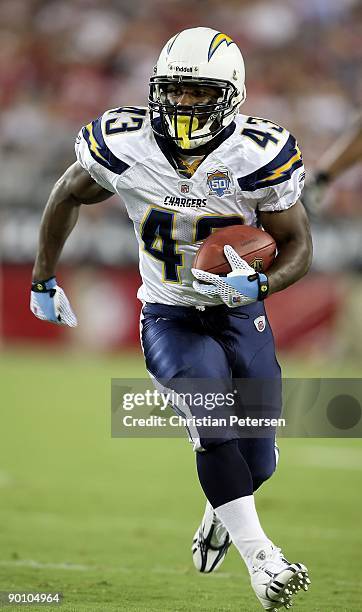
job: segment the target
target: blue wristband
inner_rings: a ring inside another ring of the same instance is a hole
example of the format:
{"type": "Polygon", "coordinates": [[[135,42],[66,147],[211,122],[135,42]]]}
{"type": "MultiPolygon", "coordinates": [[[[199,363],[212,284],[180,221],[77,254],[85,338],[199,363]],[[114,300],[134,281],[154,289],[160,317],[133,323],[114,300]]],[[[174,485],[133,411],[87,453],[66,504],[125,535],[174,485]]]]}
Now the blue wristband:
{"type": "Polygon", "coordinates": [[[269,290],[269,285],[267,276],[263,273],[259,273],[258,276],[258,301],[262,301],[263,300],[268,296],[269,290]]]}
{"type": "Polygon", "coordinates": [[[56,287],[57,284],[55,276],[54,276],[42,281],[36,280],[32,282],[32,286],[31,287],[32,291],[36,292],[43,293],[49,292],[56,287]]]}

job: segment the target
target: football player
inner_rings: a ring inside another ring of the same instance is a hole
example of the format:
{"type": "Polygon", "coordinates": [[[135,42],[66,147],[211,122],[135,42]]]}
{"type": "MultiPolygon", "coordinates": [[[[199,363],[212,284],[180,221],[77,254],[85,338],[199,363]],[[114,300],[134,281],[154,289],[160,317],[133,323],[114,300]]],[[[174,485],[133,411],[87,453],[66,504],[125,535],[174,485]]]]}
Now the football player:
{"type": "Polygon", "coordinates": [[[359,116],[350,128],[338,138],[334,143],[322,156],[319,160],[317,168],[305,187],[302,200],[308,212],[312,215],[318,216],[321,212],[320,206],[327,187],[341,175],[355,164],[362,161],[362,116],[359,116]]]}
{"type": "MultiPolygon", "coordinates": [[[[225,393],[233,388],[233,379],[262,377],[277,383],[268,400],[275,412],[280,413],[280,368],[276,358],[272,333],[265,312],[263,299],[297,281],[308,271],[312,256],[312,245],[306,213],[299,201],[305,174],[300,150],[294,137],[272,121],[238,114],[246,95],[244,64],[239,48],[228,35],[201,26],[178,33],[163,48],[151,78],[148,108],[130,106],[111,109],[82,128],[76,140],[77,160],[54,186],[42,219],[31,294],[31,311],[41,319],[71,326],[78,324],[70,305],[55,276],[57,261],[66,239],[77,221],[80,205],[103,201],[114,193],[120,195],[133,222],[139,246],[140,268],[143,282],[138,295],[143,304],[141,319],[141,342],[148,371],[159,385],[178,391],[183,380],[222,381],[225,393]],[[278,254],[267,275],[256,272],[227,245],[224,252],[233,270],[232,275],[223,277],[191,268],[200,242],[218,228],[237,224],[260,225],[276,239],[278,254]]],[[[198,476],[207,499],[205,512],[192,544],[193,561],[199,572],[211,572],[220,566],[232,541],[250,572],[252,588],[264,609],[290,608],[293,594],[309,586],[307,568],[301,563],[290,563],[264,532],[255,507],[254,493],[274,472],[278,456],[274,435],[246,439],[228,431],[214,437],[207,428],[189,427],[189,434],[195,450],[198,476]]],[[[194,406],[176,406],[177,414],[194,415],[194,406]]]]}

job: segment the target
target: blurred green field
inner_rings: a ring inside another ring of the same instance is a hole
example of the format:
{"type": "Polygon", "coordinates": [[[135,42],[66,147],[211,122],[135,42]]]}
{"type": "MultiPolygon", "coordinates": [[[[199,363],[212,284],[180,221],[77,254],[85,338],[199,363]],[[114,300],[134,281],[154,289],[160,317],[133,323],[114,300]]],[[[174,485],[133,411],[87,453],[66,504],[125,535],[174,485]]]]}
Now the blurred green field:
{"type": "MultiPolygon", "coordinates": [[[[104,357],[20,351],[4,353],[0,361],[2,388],[1,398],[2,416],[0,475],[0,591],[63,592],[62,611],[213,612],[252,612],[260,610],[250,589],[246,569],[233,549],[221,569],[216,575],[200,576],[193,569],[190,553],[191,538],[202,514],[204,502],[197,480],[192,450],[186,440],[138,440],[110,439],[110,377],[144,376],[142,360],[139,355],[104,357]]],[[[296,599],[295,610],[314,612],[362,610],[361,564],[362,440],[284,440],[280,442],[281,459],[277,473],[258,495],[257,503],[265,530],[291,559],[302,560],[310,569],[312,584],[310,592],[296,599]]],[[[287,371],[292,376],[317,375],[315,367],[292,363],[287,371]]],[[[33,606],[30,610],[53,610],[54,606],[33,606]]],[[[20,606],[6,606],[5,610],[15,610],[20,606]]]]}

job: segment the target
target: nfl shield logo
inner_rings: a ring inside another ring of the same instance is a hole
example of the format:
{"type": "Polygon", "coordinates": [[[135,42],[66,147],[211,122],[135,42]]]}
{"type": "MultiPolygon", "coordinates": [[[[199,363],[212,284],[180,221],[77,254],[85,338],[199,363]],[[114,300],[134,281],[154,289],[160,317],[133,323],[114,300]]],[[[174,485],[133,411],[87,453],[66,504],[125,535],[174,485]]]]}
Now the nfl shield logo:
{"type": "Polygon", "coordinates": [[[213,194],[221,197],[226,194],[230,194],[231,192],[230,187],[231,181],[228,170],[216,170],[210,173],[207,173],[207,184],[209,188],[209,195],[213,194]]]}
{"type": "Polygon", "coordinates": [[[262,332],[265,330],[266,326],[266,320],[264,315],[263,315],[261,316],[260,316],[255,319],[254,320],[254,324],[258,332],[262,332]]]}
{"type": "Polygon", "coordinates": [[[190,191],[190,187],[189,185],[185,183],[181,183],[179,186],[180,193],[183,194],[188,194],[190,191]]]}

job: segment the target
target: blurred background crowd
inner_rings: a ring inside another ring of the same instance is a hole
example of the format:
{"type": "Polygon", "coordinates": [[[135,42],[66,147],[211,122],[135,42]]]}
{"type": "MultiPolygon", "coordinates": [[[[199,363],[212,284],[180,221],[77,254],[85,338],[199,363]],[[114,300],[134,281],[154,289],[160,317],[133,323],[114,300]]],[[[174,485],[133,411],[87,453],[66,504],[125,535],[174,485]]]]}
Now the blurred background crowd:
{"type": "MultiPolygon", "coordinates": [[[[148,81],[160,49],[176,31],[198,25],[209,26],[229,34],[240,46],[246,62],[247,99],[242,113],[270,118],[288,128],[297,138],[303,151],[307,174],[318,164],[319,157],[344,130],[348,129],[361,108],[362,96],[362,3],[358,0],[225,0],[36,0],[3,0],[0,4],[0,184],[0,235],[2,246],[3,278],[8,282],[18,279],[19,299],[21,303],[35,252],[40,216],[53,183],[74,160],[73,144],[79,128],[109,108],[122,105],[147,105],[148,81]]],[[[64,250],[65,276],[75,262],[79,265],[76,280],[73,275],[68,281],[79,289],[78,308],[83,311],[84,331],[79,341],[107,347],[135,341],[134,292],[137,283],[137,251],[132,229],[115,196],[107,203],[83,209],[80,223],[64,250]],[[103,308],[91,307],[102,296],[113,292],[119,296],[111,302],[105,298],[103,308]],[[122,331],[116,341],[112,332],[115,321],[122,331]],[[124,310],[130,315],[125,324],[124,310]]],[[[314,276],[308,282],[313,283],[318,308],[304,313],[302,319],[308,321],[309,328],[301,327],[298,338],[309,346],[322,320],[335,321],[346,294],[346,279],[341,277],[341,285],[330,280],[335,270],[359,273],[362,264],[361,243],[361,167],[356,165],[326,191],[323,212],[313,224],[315,248],[314,276]]],[[[23,311],[17,313],[4,300],[2,304],[3,336],[9,340],[59,336],[59,330],[43,331],[40,324],[23,311]]],[[[290,290],[297,296],[290,306],[300,325],[299,310],[306,294],[303,285],[290,290]]],[[[285,320],[284,296],[278,303],[275,316],[285,320]]],[[[319,345],[325,345],[324,331],[318,338],[319,345]]],[[[285,338],[290,338],[290,330],[284,329],[285,338]]]]}

